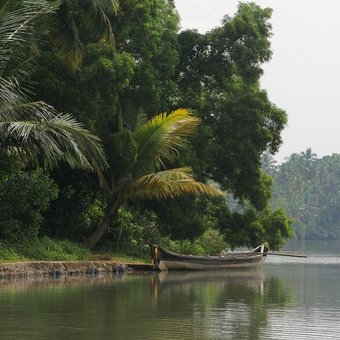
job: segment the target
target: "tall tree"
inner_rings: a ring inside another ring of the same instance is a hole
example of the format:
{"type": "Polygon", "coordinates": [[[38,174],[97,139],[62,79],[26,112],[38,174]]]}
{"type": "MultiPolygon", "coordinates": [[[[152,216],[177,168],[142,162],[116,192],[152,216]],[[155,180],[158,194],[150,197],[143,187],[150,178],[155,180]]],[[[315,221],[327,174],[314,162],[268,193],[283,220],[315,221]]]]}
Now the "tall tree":
{"type": "Polygon", "coordinates": [[[240,245],[255,234],[264,237],[271,234],[271,230],[276,228],[271,223],[276,223],[274,218],[268,218],[266,224],[264,216],[277,214],[283,223],[277,224],[277,230],[281,228],[282,238],[277,234],[272,234],[271,242],[274,247],[281,245],[291,236],[289,221],[284,219],[284,213],[266,209],[271,193],[271,177],[262,170],[261,158],[263,154],[274,155],[281,143],[281,133],[287,122],[287,114],[271,103],[266,92],[260,87],[260,78],[263,73],[262,65],[271,58],[270,42],[271,30],[271,10],[267,8],[263,9],[253,3],[240,5],[234,17],[226,16],[220,26],[205,34],[201,34],[194,30],[184,31],[178,35],[180,61],[177,68],[180,105],[192,108],[195,114],[201,118],[202,123],[193,139],[193,147],[185,155],[184,162],[191,164],[198,178],[204,180],[210,179],[216,182],[242,204],[249,205],[249,201],[258,211],[247,214],[247,210],[237,211],[237,218],[231,218],[234,214],[231,208],[219,204],[221,214],[217,213],[216,225],[224,231],[228,241],[234,245],[240,245]],[[248,221],[252,227],[247,226],[248,221]]]}
{"type": "Polygon", "coordinates": [[[199,121],[198,119],[190,115],[188,111],[181,109],[168,114],[160,114],[149,121],[133,132],[126,129],[114,135],[112,148],[109,156],[120,159],[119,164],[125,166],[107,172],[106,177],[108,189],[107,204],[103,220],[93,233],[86,239],[84,244],[90,248],[94,247],[109,227],[118,212],[119,207],[129,198],[134,196],[155,199],[170,198],[188,194],[198,194],[218,196],[220,192],[208,186],[193,179],[190,168],[164,169],[164,161],[173,162],[178,156],[178,152],[185,144],[186,138],[192,134],[199,121]]]}
{"type": "Polygon", "coordinates": [[[263,208],[270,196],[270,179],[261,170],[261,155],[265,152],[275,154],[281,142],[281,132],[287,121],[286,113],[270,102],[266,92],[260,86],[260,77],[263,73],[262,64],[271,58],[270,40],[271,30],[270,18],[271,10],[251,4],[240,4],[234,17],[225,16],[221,26],[203,35],[195,31],[184,31],[179,36],[181,61],[178,68],[179,84],[181,92],[181,105],[193,108],[202,121],[202,129],[197,138],[195,151],[200,161],[198,170],[204,176],[212,179],[219,183],[224,189],[232,191],[236,197],[242,200],[248,199],[259,208],[263,208]]]}

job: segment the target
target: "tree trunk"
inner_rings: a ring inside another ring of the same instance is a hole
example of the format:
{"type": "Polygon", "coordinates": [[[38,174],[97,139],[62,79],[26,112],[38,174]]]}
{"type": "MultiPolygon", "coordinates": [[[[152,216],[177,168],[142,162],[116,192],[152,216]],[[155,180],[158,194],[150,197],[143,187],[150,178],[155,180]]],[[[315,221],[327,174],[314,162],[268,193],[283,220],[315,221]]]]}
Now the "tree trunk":
{"type": "Polygon", "coordinates": [[[109,201],[109,202],[105,210],[105,213],[103,219],[99,225],[92,234],[88,237],[86,239],[83,243],[84,246],[90,249],[93,249],[104,234],[106,232],[112,221],[117,215],[120,204],[119,203],[119,199],[116,197],[112,197],[109,201]]]}

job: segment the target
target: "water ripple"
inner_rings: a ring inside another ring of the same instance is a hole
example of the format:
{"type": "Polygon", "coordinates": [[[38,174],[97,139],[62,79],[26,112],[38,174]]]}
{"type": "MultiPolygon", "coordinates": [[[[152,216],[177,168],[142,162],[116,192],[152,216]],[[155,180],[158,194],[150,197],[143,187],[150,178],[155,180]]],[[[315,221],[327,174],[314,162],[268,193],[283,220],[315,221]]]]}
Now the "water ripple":
{"type": "Polygon", "coordinates": [[[290,312],[285,311],[285,312],[277,310],[275,312],[271,313],[269,321],[270,325],[262,339],[271,340],[302,339],[340,339],[340,324],[334,320],[340,320],[340,310],[329,310],[311,309],[308,313],[303,309],[299,308],[290,312]]]}

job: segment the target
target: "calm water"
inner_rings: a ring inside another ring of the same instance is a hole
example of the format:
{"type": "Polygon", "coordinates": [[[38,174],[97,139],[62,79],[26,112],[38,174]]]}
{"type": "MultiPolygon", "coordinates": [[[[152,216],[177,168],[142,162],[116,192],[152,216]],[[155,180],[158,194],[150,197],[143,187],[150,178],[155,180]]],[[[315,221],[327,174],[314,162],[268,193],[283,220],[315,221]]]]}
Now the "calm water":
{"type": "Polygon", "coordinates": [[[0,339],[116,339],[149,339],[173,340],[187,339],[340,339],[340,243],[307,243],[301,244],[291,244],[287,250],[307,254],[308,259],[301,259],[273,256],[268,259],[262,272],[225,272],[163,273],[151,275],[132,275],[40,280],[22,280],[0,281],[0,339]]]}

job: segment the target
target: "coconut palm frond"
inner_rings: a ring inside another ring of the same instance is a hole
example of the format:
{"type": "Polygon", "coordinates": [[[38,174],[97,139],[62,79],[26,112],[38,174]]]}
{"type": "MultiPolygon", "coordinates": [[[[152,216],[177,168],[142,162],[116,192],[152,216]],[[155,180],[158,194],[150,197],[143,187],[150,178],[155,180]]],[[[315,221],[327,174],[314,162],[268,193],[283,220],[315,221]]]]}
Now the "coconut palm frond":
{"type": "Polygon", "coordinates": [[[119,9],[119,2],[116,0],[83,0],[83,22],[86,26],[91,32],[96,40],[103,40],[110,44],[114,45],[114,36],[111,25],[110,20],[110,16],[116,15],[119,9]]]}
{"type": "Polygon", "coordinates": [[[147,123],[148,119],[147,115],[146,114],[142,108],[135,109],[132,104],[128,103],[126,104],[127,108],[123,113],[122,111],[123,125],[126,126],[130,131],[134,131],[138,128],[147,123]]]}
{"type": "Polygon", "coordinates": [[[107,165],[102,147],[99,138],[93,135],[88,131],[70,115],[54,115],[53,111],[47,112],[48,106],[43,103],[35,103],[33,107],[41,109],[35,111],[28,120],[6,121],[0,121],[0,132],[3,145],[15,146],[32,156],[34,160],[39,159],[34,155],[37,153],[41,159],[45,159],[44,164],[46,168],[53,168],[62,160],[66,161],[72,168],[82,168],[94,170],[99,174],[107,165]]]}
{"type": "Polygon", "coordinates": [[[60,0],[52,2],[41,0],[25,0],[20,2],[20,6],[17,2],[11,1],[0,2],[0,76],[1,76],[10,58],[13,58],[13,48],[27,46],[29,43],[30,39],[29,39],[33,32],[32,27],[35,21],[43,15],[54,12],[60,3],[60,0]]]}
{"type": "Polygon", "coordinates": [[[56,112],[53,107],[43,102],[30,102],[22,91],[20,86],[14,79],[6,80],[0,77],[0,135],[1,145],[26,154],[30,161],[35,163],[43,161],[45,168],[53,168],[62,160],[66,161],[73,168],[79,167],[89,169],[93,169],[99,174],[107,165],[102,147],[98,138],[89,133],[87,130],[70,115],[62,115],[56,112]]]}
{"type": "Polygon", "coordinates": [[[0,2],[0,144],[3,149],[9,152],[22,154],[28,162],[50,169],[56,166],[62,161],[66,161],[71,167],[88,169],[96,171],[103,183],[103,176],[101,172],[107,165],[100,140],[85,129],[71,115],[62,115],[56,112],[53,107],[43,102],[31,102],[28,95],[29,91],[23,89],[18,78],[12,76],[4,78],[3,74],[9,60],[13,61],[12,54],[19,49],[26,46],[26,40],[32,32],[32,24],[43,15],[50,13],[60,4],[59,0],[48,1],[40,0],[25,0],[18,2],[10,1],[0,2]]]}
{"type": "Polygon", "coordinates": [[[219,196],[223,194],[214,188],[201,182],[198,182],[192,177],[190,168],[176,168],[146,175],[140,178],[133,185],[134,195],[152,199],[163,199],[172,198],[184,195],[190,195],[219,196]]]}
{"type": "Polygon", "coordinates": [[[46,129],[40,127],[39,122],[29,121],[17,121],[15,122],[0,122],[0,135],[1,145],[7,150],[12,153],[23,154],[28,162],[36,165],[40,165],[50,169],[57,165],[64,156],[60,146],[59,148],[60,140],[58,142],[54,137],[47,133],[46,129]]]}
{"type": "Polygon", "coordinates": [[[185,146],[187,142],[187,137],[193,134],[200,121],[197,117],[192,116],[188,110],[183,109],[179,109],[167,115],[164,113],[156,116],[137,130],[134,134],[135,139],[138,146],[138,158],[136,168],[141,170],[139,174],[140,175],[147,173],[151,169],[158,169],[165,159],[172,162],[179,156],[179,150],[185,146]]]}
{"type": "Polygon", "coordinates": [[[77,148],[72,144],[68,145],[74,147],[65,154],[69,154],[76,159],[76,152],[78,155],[80,163],[77,167],[82,164],[84,155],[86,162],[84,159],[84,165],[90,164],[92,169],[99,175],[99,179],[103,184],[104,179],[102,171],[109,166],[105,157],[105,153],[100,140],[98,137],[92,134],[87,130],[70,115],[61,115],[59,114],[48,122],[49,126],[52,130],[50,131],[58,130],[60,134],[63,134],[66,139],[68,138],[76,144],[77,148]],[[72,149],[74,153],[72,156],[72,149]]]}
{"type": "Polygon", "coordinates": [[[61,51],[71,67],[75,68],[81,63],[83,55],[83,51],[84,47],[82,42],[80,38],[79,29],[75,15],[75,11],[72,7],[72,3],[68,0],[63,0],[56,13],[53,34],[53,44],[61,51]]]}
{"type": "Polygon", "coordinates": [[[9,1],[0,3],[0,45],[2,46],[7,45],[12,42],[18,41],[21,43],[25,43],[25,39],[27,36],[32,34],[32,23],[43,15],[54,12],[60,4],[60,1],[55,1],[51,2],[44,0],[24,0],[19,5],[9,1]]]}
{"type": "Polygon", "coordinates": [[[18,83],[14,80],[9,81],[0,77],[0,120],[5,119],[9,120],[17,117],[15,107],[23,102],[23,95],[20,90],[18,83]]]}
{"type": "Polygon", "coordinates": [[[75,2],[71,0],[62,0],[55,16],[54,31],[54,36],[53,41],[54,45],[62,51],[63,55],[71,67],[76,68],[82,62],[84,50],[84,46],[80,36],[80,26],[84,25],[91,34],[93,38],[98,41],[105,41],[113,46],[114,44],[114,37],[109,16],[116,14],[119,8],[118,0],[84,0],[80,2],[75,2]],[[79,8],[81,8],[81,15],[79,9],[79,8]]]}
{"type": "Polygon", "coordinates": [[[117,14],[120,8],[119,0],[92,0],[94,6],[101,10],[103,10],[106,12],[104,13],[113,14],[117,14]]]}
{"type": "Polygon", "coordinates": [[[27,154],[31,161],[36,162],[40,159],[43,160],[44,166],[50,169],[56,166],[63,160],[67,162],[71,167],[76,168],[95,169],[97,172],[105,166],[105,160],[102,149],[97,138],[76,124],[74,126],[71,120],[58,118],[56,119],[34,119],[24,121],[0,122],[0,136],[1,144],[7,148],[15,149],[19,152],[27,154]]]}
{"type": "Polygon", "coordinates": [[[37,116],[40,116],[44,118],[49,117],[49,118],[53,117],[56,113],[54,109],[50,106],[45,103],[41,102],[30,102],[30,101],[27,95],[30,92],[27,90],[24,91],[16,77],[10,77],[6,79],[0,77],[0,121],[10,121],[18,119],[22,119],[22,117],[28,117],[32,113],[37,116]]]}
{"type": "Polygon", "coordinates": [[[28,59],[26,54],[23,56],[19,54],[12,58],[13,63],[10,68],[6,68],[2,74],[3,78],[10,79],[16,79],[20,83],[25,83],[25,90],[26,94],[34,94],[30,91],[35,85],[33,81],[31,81],[30,76],[34,71],[38,69],[38,65],[35,59],[38,53],[36,49],[28,59]]]}

